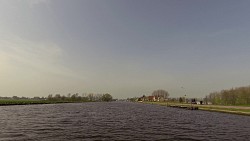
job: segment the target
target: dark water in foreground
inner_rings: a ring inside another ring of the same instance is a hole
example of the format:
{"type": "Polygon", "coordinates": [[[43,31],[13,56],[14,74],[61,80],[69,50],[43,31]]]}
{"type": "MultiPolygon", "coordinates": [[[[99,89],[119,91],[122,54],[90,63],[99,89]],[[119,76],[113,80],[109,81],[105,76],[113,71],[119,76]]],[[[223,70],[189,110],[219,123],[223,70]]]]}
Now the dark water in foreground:
{"type": "Polygon", "coordinates": [[[43,105],[6,106],[4,107],[0,107],[0,140],[6,141],[11,140],[15,141],[28,140],[46,140],[44,141],[53,140],[69,140],[73,141],[74,140],[181,140],[185,141],[190,140],[239,140],[241,141],[250,139],[250,117],[246,116],[234,115],[201,111],[191,111],[166,107],[157,105],[150,105],[138,103],[120,102],[113,102],[111,103],[90,103],[43,105]]]}

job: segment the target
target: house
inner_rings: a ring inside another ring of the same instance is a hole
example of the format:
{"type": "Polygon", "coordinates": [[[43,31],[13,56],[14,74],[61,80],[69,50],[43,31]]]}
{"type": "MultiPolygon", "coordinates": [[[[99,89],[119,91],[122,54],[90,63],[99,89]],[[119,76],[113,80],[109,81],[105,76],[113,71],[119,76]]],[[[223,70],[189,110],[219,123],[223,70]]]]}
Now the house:
{"type": "Polygon", "coordinates": [[[155,96],[148,96],[148,101],[154,101],[152,102],[159,101],[160,101],[161,97],[155,96]]]}
{"type": "Polygon", "coordinates": [[[155,96],[148,96],[148,101],[156,101],[156,100],[155,96]]]}

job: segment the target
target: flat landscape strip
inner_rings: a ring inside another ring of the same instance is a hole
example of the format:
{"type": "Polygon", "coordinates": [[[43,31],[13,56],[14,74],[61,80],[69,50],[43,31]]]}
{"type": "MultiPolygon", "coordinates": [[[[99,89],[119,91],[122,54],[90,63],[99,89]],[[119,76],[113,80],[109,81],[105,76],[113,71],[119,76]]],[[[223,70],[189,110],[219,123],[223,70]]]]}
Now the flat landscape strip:
{"type": "Polygon", "coordinates": [[[199,108],[199,110],[201,110],[215,112],[229,113],[232,114],[245,115],[250,116],[250,112],[238,111],[225,110],[217,109],[216,109],[202,108],[199,108]]]}
{"type": "Polygon", "coordinates": [[[70,103],[67,101],[56,101],[40,100],[12,100],[6,99],[8,100],[4,99],[1,99],[0,102],[0,106],[4,106],[17,105],[28,105],[43,104],[49,104],[64,103],[70,103]]]}
{"type": "MultiPolygon", "coordinates": [[[[219,112],[232,114],[245,115],[250,116],[250,107],[246,106],[230,106],[214,105],[200,105],[192,104],[192,105],[200,108],[198,109],[201,110],[215,112],[219,112]]],[[[151,104],[155,104],[165,106],[171,105],[174,106],[172,105],[181,106],[190,106],[191,104],[177,103],[160,102],[144,102],[142,103],[151,104]]]]}

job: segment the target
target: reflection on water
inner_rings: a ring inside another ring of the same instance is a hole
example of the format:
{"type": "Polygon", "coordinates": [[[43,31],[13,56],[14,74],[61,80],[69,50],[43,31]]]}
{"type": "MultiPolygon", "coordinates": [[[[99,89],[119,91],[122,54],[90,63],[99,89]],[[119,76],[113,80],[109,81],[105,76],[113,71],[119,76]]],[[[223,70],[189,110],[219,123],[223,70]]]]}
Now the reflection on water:
{"type": "Polygon", "coordinates": [[[11,140],[15,141],[22,140],[59,140],[57,141],[66,140],[186,140],[248,140],[250,137],[250,117],[246,116],[234,115],[201,111],[193,111],[164,107],[164,106],[125,102],[112,102],[110,103],[90,103],[43,105],[6,106],[0,107],[0,140],[11,140]]]}

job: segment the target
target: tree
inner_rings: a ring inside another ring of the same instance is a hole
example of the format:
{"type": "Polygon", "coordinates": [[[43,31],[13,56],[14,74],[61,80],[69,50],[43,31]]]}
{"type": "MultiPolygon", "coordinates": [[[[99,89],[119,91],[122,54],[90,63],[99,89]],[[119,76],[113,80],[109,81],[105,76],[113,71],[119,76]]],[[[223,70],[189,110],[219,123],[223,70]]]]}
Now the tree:
{"type": "Polygon", "coordinates": [[[51,94],[48,95],[48,100],[53,100],[53,95],[51,94]]]}
{"type": "Polygon", "coordinates": [[[152,94],[152,96],[155,96],[166,99],[167,97],[168,99],[169,93],[167,91],[159,89],[160,90],[155,90],[152,94]]]}
{"type": "Polygon", "coordinates": [[[71,93],[68,93],[67,97],[70,98],[71,98],[71,93]]]}
{"type": "Polygon", "coordinates": [[[208,104],[208,96],[204,96],[206,97],[203,99],[205,103],[203,104],[208,104]]]}
{"type": "Polygon", "coordinates": [[[207,101],[209,101],[213,103],[213,104],[230,105],[246,105],[250,104],[250,86],[245,87],[233,88],[232,88],[228,90],[222,90],[219,92],[215,92],[211,93],[206,97],[207,101]]]}
{"type": "Polygon", "coordinates": [[[107,93],[108,94],[104,94],[102,97],[102,101],[106,101],[107,102],[112,101],[112,99],[113,99],[111,95],[107,93]]]}
{"type": "Polygon", "coordinates": [[[76,93],[72,95],[71,94],[71,99],[72,101],[76,101],[79,100],[80,102],[81,98],[80,100],[78,95],[80,94],[76,93]]]}
{"type": "Polygon", "coordinates": [[[56,94],[54,97],[55,100],[61,100],[61,95],[60,94],[56,94]]]}
{"type": "Polygon", "coordinates": [[[12,99],[19,99],[19,97],[17,96],[13,96],[12,99]]]}
{"type": "Polygon", "coordinates": [[[180,97],[179,100],[180,104],[181,103],[184,101],[182,97],[180,97]]]}
{"type": "Polygon", "coordinates": [[[94,101],[94,94],[93,93],[89,93],[91,94],[87,94],[89,95],[87,96],[89,100],[90,101],[94,101]]]}

